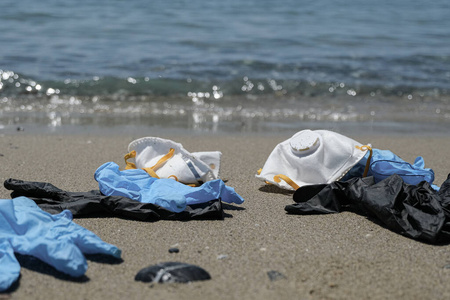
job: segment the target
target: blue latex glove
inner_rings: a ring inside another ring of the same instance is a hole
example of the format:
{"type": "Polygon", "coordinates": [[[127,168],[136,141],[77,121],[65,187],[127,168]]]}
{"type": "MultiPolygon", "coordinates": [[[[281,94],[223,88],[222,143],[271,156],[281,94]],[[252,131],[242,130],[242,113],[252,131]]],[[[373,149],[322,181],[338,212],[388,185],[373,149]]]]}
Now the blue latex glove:
{"type": "MultiPolygon", "coordinates": [[[[367,176],[374,176],[375,182],[379,182],[394,174],[398,174],[406,184],[416,185],[423,181],[428,182],[435,190],[439,190],[439,187],[433,184],[434,178],[434,171],[429,168],[425,168],[425,163],[423,157],[419,156],[416,158],[414,164],[408,163],[392,152],[388,150],[373,149],[373,152],[368,173],[367,176]]],[[[363,173],[369,155],[369,151],[362,160],[360,160],[347,174],[343,179],[344,181],[353,177],[361,177],[363,173]]]]}
{"type": "Polygon", "coordinates": [[[198,187],[192,187],[178,182],[172,179],[158,179],[150,177],[147,172],[141,169],[132,169],[121,171],[116,163],[112,162],[108,162],[99,167],[95,173],[95,178],[98,182],[100,191],[105,195],[123,196],[145,203],[152,203],[171,211],[176,212],[182,212],[186,207],[186,205],[198,204],[221,198],[222,202],[241,204],[245,200],[231,187],[226,186],[222,180],[218,179],[206,182],[198,187]]]}
{"type": "Polygon", "coordinates": [[[75,277],[83,276],[87,269],[87,262],[83,254],[108,254],[120,259],[121,251],[116,246],[105,243],[100,238],[90,231],[72,222],[72,215],[70,211],[66,210],[56,215],[52,215],[40,209],[33,200],[24,197],[19,197],[12,199],[0,199],[0,291],[6,290],[16,281],[20,274],[20,266],[13,252],[36,257],[62,272],[75,277]]]}
{"type": "Polygon", "coordinates": [[[426,181],[431,184],[434,182],[434,171],[425,167],[424,159],[420,156],[416,158],[414,164],[410,164],[388,150],[382,150],[374,149],[370,169],[368,176],[374,176],[377,182],[386,178],[393,174],[397,174],[401,176],[405,183],[409,184],[416,185],[422,181],[426,181]]]}

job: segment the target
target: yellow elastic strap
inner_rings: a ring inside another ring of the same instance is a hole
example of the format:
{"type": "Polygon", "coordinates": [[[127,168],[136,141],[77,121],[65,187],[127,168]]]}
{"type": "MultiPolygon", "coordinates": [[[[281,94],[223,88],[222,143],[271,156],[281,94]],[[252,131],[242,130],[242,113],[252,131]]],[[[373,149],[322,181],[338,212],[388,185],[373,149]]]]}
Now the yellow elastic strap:
{"type": "Polygon", "coordinates": [[[155,165],[150,168],[155,171],[159,169],[167,160],[171,158],[174,154],[175,149],[171,148],[168,153],[159,160],[155,165]]]}
{"type": "Polygon", "coordinates": [[[127,153],[124,157],[126,165],[125,169],[135,169],[137,168],[135,164],[127,161],[129,160],[128,159],[137,157],[136,156],[136,151],[134,151],[134,150],[129,153],[127,153]]]}
{"type": "Polygon", "coordinates": [[[147,172],[150,176],[155,178],[160,179],[160,178],[153,169],[149,167],[150,168],[143,168],[143,170],[147,172]]]}
{"type": "MultiPolygon", "coordinates": [[[[260,175],[262,171],[262,169],[261,167],[258,171],[257,169],[257,174],[260,175]]],[[[265,180],[265,183],[269,185],[273,183],[271,183],[265,180]]]]}
{"type": "MultiPolygon", "coordinates": [[[[158,178],[159,180],[159,176],[156,174],[156,170],[160,168],[164,163],[172,157],[173,157],[175,149],[171,148],[168,153],[161,158],[154,166],[142,169],[147,172],[151,177],[158,178]]],[[[128,159],[137,157],[136,156],[136,150],[135,152],[134,150],[124,156],[125,161],[126,165],[125,169],[137,169],[136,165],[134,163],[128,162],[128,159]]]]}
{"type": "Polygon", "coordinates": [[[291,179],[287,176],[282,174],[279,174],[274,176],[274,181],[278,183],[282,181],[280,180],[284,180],[287,183],[293,188],[296,190],[299,189],[299,186],[291,179]]]}
{"type": "Polygon", "coordinates": [[[372,156],[373,152],[372,147],[368,145],[367,145],[360,146],[354,146],[358,149],[362,151],[370,151],[370,153],[366,163],[365,169],[363,175],[363,177],[366,177],[368,173],[372,156]]]}

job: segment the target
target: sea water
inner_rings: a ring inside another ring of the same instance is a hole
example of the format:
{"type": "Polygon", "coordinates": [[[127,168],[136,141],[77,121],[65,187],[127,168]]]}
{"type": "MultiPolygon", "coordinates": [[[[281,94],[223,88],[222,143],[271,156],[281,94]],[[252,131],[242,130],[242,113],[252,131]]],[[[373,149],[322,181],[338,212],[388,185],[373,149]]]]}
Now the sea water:
{"type": "Polygon", "coordinates": [[[3,0],[0,5],[0,133],[15,129],[48,132],[106,131],[114,133],[144,131],[150,134],[153,129],[170,129],[193,132],[282,132],[321,128],[345,132],[433,134],[448,135],[450,120],[450,1],[362,0],[282,0],[278,1],[256,0],[184,0],[162,1],[81,0],[75,1],[47,0],[3,0]]]}

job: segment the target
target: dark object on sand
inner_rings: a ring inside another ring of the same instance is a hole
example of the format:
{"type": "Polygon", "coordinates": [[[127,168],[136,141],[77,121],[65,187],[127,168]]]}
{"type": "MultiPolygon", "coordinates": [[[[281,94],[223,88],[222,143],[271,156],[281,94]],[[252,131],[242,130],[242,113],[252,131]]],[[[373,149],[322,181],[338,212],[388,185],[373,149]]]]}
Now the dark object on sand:
{"type": "Polygon", "coordinates": [[[66,209],[70,210],[74,217],[87,217],[91,215],[99,214],[109,216],[115,216],[130,219],[145,221],[154,221],[162,219],[167,220],[191,220],[195,219],[206,220],[224,220],[224,214],[221,199],[213,200],[204,203],[187,206],[185,210],[179,213],[175,213],[153,204],[149,203],[143,203],[126,197],[118,196],[105,196],[100,191],[96,190],[85,192],[70,192],[62,190],[49,183],[41,182],[32,182],[13,179],[9,179],[4,182],[5,189],[12,190],[11,197],[13,198],[23,196],[30,198],[43,210],[53,214],[59,213],[66,209]]]}
{"type": "Polygon", "coordinates": [[[177,262],[166,262],[150,266],[139,271],[135,277],[136,281],[148,282],[161,283],[186,283],[194,281],[208,280],[212,278],[209,273],[203,269],[197,266],[189,264],[177,262]]]}
{"type": "Polygon", "coordinates": [[[267,274],[270,280],[273,281],[279,280],[282,279],[286,279],[286,276],[285,276],[281,273],[277,271],[273,270],[270,270],[272,271],[267,272],[267,274]]]}
{"type": "Polygon", "coordinates": [[[175,247],[169,249],[169,253],[179,253],[179,249],[175,247]]]}
{"type": "Polygon", "coordinates": [[[296,203],[285,207],[286,212],[293,214],[318,214],[335,213],[347,210],[359,211],[382,222],[387,228],[411,238],[431,243],[450,243],[450,175],[442,185],[439,191],[435,191],[427,182],[423,181],[416,185],[406,184],[399,175],[395,174],[375,184],[373,177],[355,178],[345,181],[337,181],[330,184],[324,184],[305,186],[297,189],[293,196],[296,203]]]}

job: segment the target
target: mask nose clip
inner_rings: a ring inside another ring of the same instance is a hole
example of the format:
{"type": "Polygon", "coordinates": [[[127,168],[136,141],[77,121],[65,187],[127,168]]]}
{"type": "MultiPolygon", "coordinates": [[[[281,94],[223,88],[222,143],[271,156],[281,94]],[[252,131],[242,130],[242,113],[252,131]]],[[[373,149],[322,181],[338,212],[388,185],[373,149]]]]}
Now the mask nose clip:
{"type": "Polygon", "coordinates": [[[300,132],[292,137],[290,140],[290,144],[291,150],[295,155],[299,156],[303,156],[308,155],[312,153],[317,150],[320,145],[320,135],[315,132],[309,130],[305,130],[300,132]]]}

